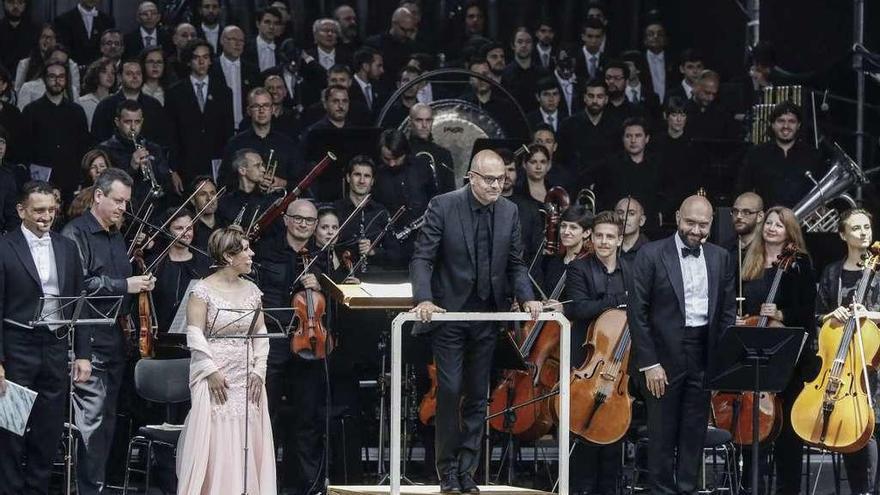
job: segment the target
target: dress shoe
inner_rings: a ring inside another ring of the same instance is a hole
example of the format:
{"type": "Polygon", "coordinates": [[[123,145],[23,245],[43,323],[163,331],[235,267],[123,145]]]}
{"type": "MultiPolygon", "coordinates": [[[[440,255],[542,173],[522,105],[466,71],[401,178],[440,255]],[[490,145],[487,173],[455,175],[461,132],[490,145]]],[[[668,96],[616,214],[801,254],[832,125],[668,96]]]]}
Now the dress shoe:
{"type": "Polygon", "coordinates": [[[454,472],[450,472],[445,474],[441,477],[440,484],[440,492],[444,494],[458,494],[462,493],[461,486],[459,480],[459,476],[454,472]]]}
{"type": "Polygon", "coordinates": [[[460,473],[458,478],[460,483],[461,493],[478,494],[480,491],[477,485],[470,473],[460,473]]]}

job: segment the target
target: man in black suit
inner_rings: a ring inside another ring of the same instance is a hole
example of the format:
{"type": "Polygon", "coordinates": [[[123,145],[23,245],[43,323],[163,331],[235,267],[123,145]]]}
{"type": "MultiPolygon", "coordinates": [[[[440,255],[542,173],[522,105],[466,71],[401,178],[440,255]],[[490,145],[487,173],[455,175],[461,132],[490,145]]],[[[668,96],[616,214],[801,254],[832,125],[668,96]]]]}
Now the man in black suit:
{"type": "Polygon", "coordinates": [[[537,101],[538,109],[532,112],[527,115],[531,131],[534,132],[537,126],[541,124],[545,124],[551,127],[554,132],[558,132],[562,120],[568,118],[567,107],[560,105],[561,98],[559,87],[554,79],[549,77],[546,77],[539,80],[536,87],[534,97],[537,101]]]}
{"type": "Polygon", "coordinates": [[[590,185],[595,181],[597,169],[612,152],[618,149],[620,130],[619,123],[608,116],[606,110],[608,98],[606,85],[603,80],[597,79],[586,83],[582,96],[586,111],[575,114],[563,122],[559,132],[559,153],[556,159],[564,161],[577,176],[577,190],[590,185]]]}
{"type": "Polygon", "coordinates": [[[628,309],[628,320],[632,333],[633,355],[631,361],[632,374],[639,380],[647,406],[649,446],[648,459],[653,494],[695,493],[698,473],[708,421],[710,395],[703,385],[716,344],[725,330],[735,323],[734,275],[728,252],[719,246],[705,242],[710,232],[713,215],[712,205],[704,197],[692,196],[684,200],[676,214],[677,232],[668,238],[646,244],[639,251],[634,264],[632,289],[628,309]]]}
{"type": "Polygon", "coordinates": [[[173,51],[174,47],[170,36],[162,29],[160,29],[158,25],[161,19],[158,8],[153,1],[148,0],[140,2],[137,11],[137,16],[138,28],[124,36],[125,51],[125,58],[132,57],[139,55],[144,48],[154,46],[160,46],[166,55],[170,55],[173,51]]]}
{"type": "MultiPolygon", "coordinates": [[[[3,480],[0,494],[47,493],[51,468],[63,428],[66,393],[68,389],[68,347],[66,339],[55,336],[56,326],[30,326],[42,296],[79,296],[82,290],[83,278],[79,255],[73,242],[50,231],[58,208],[51,184],[39,180],[25,184],[17,209],[22,222],[21,227],[8,232],[0,241],[0,398],[6,393],[6,379],[38,393],[24,437],[0,429],[0,476],[3,480]]],[[[78,382],[86,381],[91,373],[90,333],[88,327],[79,326],[74,335],[73,379],[78,382]]],[[[71,315],[51,313],[61,305],[47,300],[42,314],[58,319],[71,315]]]]}
{"type": "Polygon", "coordinates": [[[584,85],[587,81],[578,81],[575,74],[577,60],[568,50],[560,49],[555,60],[555,66],[552,75],[555,79],[560,91],[560,106],[570,117],[583,110],[583,102],[581,96],[584,85]]]}
{"type": "Polygon", "coordinates": [[[370,115],[374,117],[384,102],[380,102],[379,82],[384,74],[384,59],[382,54],[374,48],[369,46],[364,46],[354,53],[352,65],[354,84],[352,84],[349,92],[351,101],[366,107],[370,115]]]}
{"type": "Polygon", "coordinates": [[[72,59],[81,65],[88,65],[100,56],[100,36],[105,30],[116,26],[113,18],[97,9],[100,0],[80,0],[77,6],[56,18],[54,24],[60,41],[70,49],[72,59]]]}
{"type": "Polygon", "coordinates": [[[583,24],[580,31],[582,44],[579,50],[574,54],[576,61],[576,76],[578,81],[587,81],[594,78],[602,76],[605,62],[605,54],[602,50],[606,31],[606,26],[600,21],[596,19],[587,19],[583,24]]]}
{"type": "MultiPolygon", "coordinates": [[[[246,112],[246,97],[249,91],[259,85],[259,71],[257,67],[241,59],[244,46],[245,34],[238,26],[228,26],[223,29],[220,39],[220,44],[222,52],[211,66],[210,75],[224,81],[231,92],[234,127],[238,130],[246,112]]],[[[206,0],[205,3],[212,1],[217,0],[206,0]]]]}
{"type": "Polygon", "coordinates": [[[646,25],[644,31],[644,45],[646,50],[641,55],[641,66],[645,68],[647,75],[645,79],[648,90],[655,92],[660,102],[665,101],[666,95],[666,90],[678,82],[675,72],[675,65],[671,57],[665,50],[667,46],[667,37],[665,28],[663,24],[655,20],[646,25]]]}
{"type": "Polygon", "coordinates": [[[220,0],[200,0],[198,10],[200,22],[196,24],[197,37],[204,39],[209,43],[217,54],[223,53],[223,48],[220,39],[222,33],[225,28],[221,20],[222,11],[221,7],[220,0]]]}
{"type": "Polygon", "coordinates": [[[411,11],[404,7],[399,7],[392,13],[390,30],[371,36],[365,40],[365,44],[373,47],[382,54],[386,68],[386,75],[382,82],[387,87],[391,87],[394,79],[409,59],[412,53],[420,52],[413,40],[418,30],[418,21],[411,11]]]}
{"type": "MultiPolygon", "coordinates": [[[[512,293],[534,319],[542,310],[541,302],[535,301],[522,255],[518,210],[513,203],[500,197],[505,174],[504,164],[500,156],[491,150],[482,150],[474,156],[469,173],[469,185],[430,200],[410,266],[410,274],[413,284],[413,299],[417,304],[411,311],[417,313],[423,323],[430,322],[432,314],[453,311],[486,312],[509,308],[508,292],[512,293]]],[[[496,324],[488,322],[450,322],[436,326],[418,325],[416,332],[431,331],[433,353],[438,371],[438,387],[436,421],[436,463],[441,493],[479,493],[473,475],[478,465],[492,358],[496,340],[496,324]]]]}
{"type": "Polygon", "coordinates": [[[248,63],[258,67],[261,72],[280,65],[282,56],[280,40],[277,39],[282,29],[283,18],[281,12],[272,6],[259,11],[256,18],[257,35],[248,42],[242,56],[248,63]]]}
{"type": "Polygon", "coordinates": [[[233,115],[231,91],[222,79],[213,78],[208,75],[211,64],[212,52],[210,45],[204,40],[196,39],[189,43],[183,53],[183,61],[190,68],[190,75],[170,88],[166,97],[166,105],[175,133],[172,149],[173,161],[184,182],[190,182],[196,175],[212,173],[212,165],[219,162],[223,155],[223,150],[233,131],[233,115]]]}
{"type": "Polygon", "coordinates": [[[555,68],[555,59],[559,49],[555,45],[555,31],[553,23],[550,19],[545,18],[540,20],[534,33],[534,37],[536,42],[534,46],[533,58],[545,71],[550,72],[555,68]]]}

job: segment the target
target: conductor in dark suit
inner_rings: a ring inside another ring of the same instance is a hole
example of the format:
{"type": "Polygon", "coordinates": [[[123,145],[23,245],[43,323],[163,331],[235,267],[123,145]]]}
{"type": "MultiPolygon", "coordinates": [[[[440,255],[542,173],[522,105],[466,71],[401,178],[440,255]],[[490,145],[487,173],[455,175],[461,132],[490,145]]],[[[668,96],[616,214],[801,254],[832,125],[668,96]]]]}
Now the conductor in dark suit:
{"type": "MultiPolygon", "coordinates": [[[[22,437],[0,429],[0,494],[47,493],[51,468],[65,421],[66,392],[68,388],[68,340],[55,334],[55,327],[30,326],[42,296],[79,296],[83,285],[83,273],[77,249],[74,242],[50,231],[58,208],[51,184],[35,181],[25,184],[16,210],[23,223],[0,239],[0,360],[0,397],[7,393],[6,379],[36,391],[38,395],[30,416],[26,433],[22,437]]],[[[90,355],[90,333],[86,327],[78,327],[75,335],[73,377],[78,383],[87,380],[91,374],[90,355]]],[[[58,319],[71,315],[52,313],[60,304],[46,301],[42,314],[58,319]]]]}
{"type": "Polygon", "coordinates": [[[699,466],[708,422],[710,394],[703,386],[713,351],[723,332],[735,322],[734,275],[727,250],[705,241],[709,234],[713,216],[712,206],[704,197],[692,196],[684,200],[676,214],[677,232],[670,237],[643,245],[637,254],[633,270],[632,292],[628,308],[628,318],[633,340],[632,374],[640,381],[647,406],[649,446],[648,460],[654,494],[696,493],[699,466]]]}
{"type": "Polygon", "coordinates": [[[190,74],[170,88],[166,97],[166,104],[175,132],[172,149],[173,163],[179,164],[178,170],[184,182],[188,183],[194,176],[212,173],[212,160],[221,160],[224,148],[233,133],[233,118],[232,95],[223,78],[208,76],[212,58],[212,47],[204,40],[196,39],[189,42],[184,49],[182,61],[188,65],[190,74]]]}
{"type": "MultiPolygon", "coordinates": [[[[415,307],[411,310],[418,314],[423,323],[429,322],[433,313],[452,311],[482,312],[502,310],[509,307],[508,293],[514,294],[523,307],[536,318],[543,305],[535,301],[522,255],[518,209],[512,202],[500,197],[505,171],[503,160],[492,150],[484,150],[474,155],[469,173],[469,185],[435,197],[430,201],[425,216],[425,223],[416,242],[410,269],[415,307]]],[[[416,334],[430,328],[434,358],[438,372],[435,454],[441,493],[479,493],[473,477],[478,461],[486,407],[491,363],[496,340],[496,324],[489,322],[450,322],[434,326],[416,325],[416,334]]]]}

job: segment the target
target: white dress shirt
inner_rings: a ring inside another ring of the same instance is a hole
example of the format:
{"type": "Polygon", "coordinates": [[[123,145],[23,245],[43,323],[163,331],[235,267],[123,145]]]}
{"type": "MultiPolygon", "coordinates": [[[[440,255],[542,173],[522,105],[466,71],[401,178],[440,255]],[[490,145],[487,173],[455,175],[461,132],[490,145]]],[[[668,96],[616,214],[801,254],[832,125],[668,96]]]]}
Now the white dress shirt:
{"type": "Polygon", "coordinates": [[[562,90],[562,96],[564,99],[571,115],[575,113],[572,106],[572,102],[575,79],[573,75],[571,79],[565,79],[559,76],[558,71],[554,71],[554,74],[560,87],[562,90]]]}
{"type": "MultiPolygon", "coordinates": [[[[208,102],[211,98],[209,94],[209,76],[206,75],[203,79],[199,80],[194,75],[190,75],[190,80],[197,102],[199,98],[199,83],[205,83],[202,87],[202,94],[204,98],[204,104],[206,108],[208,102]]],[[[204,112],[204,109],[201,110],[204,112]]]]}
{"type": "Polygon", "coordinates": [[[681,85],[685,91],[686,97],[688,100],[692,99],[693,89],[687,82],[684,78],[681,82],[681,85]]]}
{"type": "Polygon", "coordinates": [[[269,43],[265,41],[260,36],[256,36],[256,43],[259,67],[260,71],[263,71],[276,66],[275,43],[269,43]]]}
{"type": "Polygon", "coordinates": [[[212,47],[215,53],[219,52],[218,51],[219,31],[219,24],[215,25],[213,28],[201,23],[201,29],[204,34],[206,40],[212,47]]]}
{"type": "Polygon", "coordinates": [[[426,82],[423,86],[417,93],[417,98],[418,102],[427,104],[431,103],[434,99],[432,86],[430,82],[426,82]]]}
{"type": "Polygon", "coordinates": [[[325,70],[329,70],[335,63],[335,48],[329,52],[325,52],[321,47],[317,47],[316,51],[318,56],[318,62],[325,70]]]}
{"type": "Polygon", "coordinates": [[[682,273],[683,289],[683,294],[685,301],[685,327],[697,327],[707,325],[709,320],[709,308],[708,277],[704,251],[701,245],[699,257],[687,256],[682,256],[681,249],[686,246],[678,234],[675,235],[676,251],[679,258],[682,273]]]}
{"type": "MultiPolygon", "coordinates": [[[[38,237],[23,225],[20,226],[27,243],[39,276],[42,290],[44,296],[60,296],[60,291],[59,280],[57,270],[57,266],[50,234],[46,233],[42,237],[38,237]]],[[[51,314],[59,308],[59,304],[57,300],[52,301],[46,301],[43,307],[42,315],[51,315],[55,319],[61,319],[61,315],[51,314]]],[[[55,328],[60,325],[54,325],[49,328],[55,328]]]]}
{"type": "Polygon", "coordinates": [[[158,30],[156,28],[151,32],[146,31],[143,27],[140,27],[139,30],[143,45],[146,48],[152,46],[159,46],[158,34],[158,30]],[[147,38],[151,38],[148,40],[147,38]]]}
{"type": "Polygon", "coordinates": [[[584,54],[587,72],[591,79],[597,76],[597,72],[598,72],[601,53],[601,50],[595,54],[590,53],[586,48],[582,46],[582,50],[583,54],[584,54]],[[592,73],[590,70],[592,66],[592,73]]]}
{"type": "Polygon", "coordinates": [[[538,51],[538,58],[541,64],[545,68],[549,68],[552,58],[551,54],[552,50],[552,46],[543,49],[541,45],[537,43],[536,48],[537,53],[538,51]]]}
{"type": "Polygon", "coordinates": [[[224,53],[219,58],[222,69],[227,85],[232,92],[232,96],[234,116],[234,125],[236,130],[243,117],[242,113],[242,99],[241,72],[240,59],[235,61],[229,60],[224,53]]]}
{"type": "Polygon", "coordinates": [[[551,113],[546,113],[543,109],[539,108],[542,118],[543,122],[548,124],[553,128],[554,132],[558,130],[559,122],[559,114],[558,110],[551,113]]]}
{"type": "Polygon", "coordinates": [[[666,80],[665,82],[665,52],[661,52],[656,54],[649,50],[646,53],[646,57],[649,67],[654,91],[657,95],[661,102],[664,101],[666,80]]]}
{"type": "Polygon", "coordinates": [[[85,10],[81,4],[77,3],[77,9],[84,24],[87,35],[87,38],[91,39],[92,32],[94,19],[98,16],[98,10],[94,8],[90,10],[85,10]]]}
{"type": "Polygon", "coordinates": [[[627,85],[625,92],[628,100],[633,103],[639,103],[643,96],[643,89],[640,82],[637,86],[631,86],[627,85]]]}
{"type": "Polygon", "coordinates": [[[372,100],[373,95],[372,91],[372,87],[370,83],[361,80],[357,74],[355,74],[354,79],[360,87],[362,92],[365,96],[367,105],[370,110],[372,110],[372,105],[374,102],[372,100]]]}

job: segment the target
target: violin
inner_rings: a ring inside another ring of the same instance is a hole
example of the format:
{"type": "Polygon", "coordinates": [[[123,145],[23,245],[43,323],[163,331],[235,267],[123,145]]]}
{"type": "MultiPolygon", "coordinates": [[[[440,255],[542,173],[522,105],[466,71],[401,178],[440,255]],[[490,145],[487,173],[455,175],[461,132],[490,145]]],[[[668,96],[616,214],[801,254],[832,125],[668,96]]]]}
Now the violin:
{"type": "Polygon", "coordinates": [[[554,186],[547,192],[543,211],[545,214],[545,242],[544,253],[550,255],[555,255],[559,249],[558,230],[562,213],[570,206],[570,198],[566,190],[559,186],[554,186]]]}
{"type": "MultiPolygon", "coordinates": [[[[290,345],[292,353],[306,360],[320,360],[326,358],[333,350],[335,346],[333,338],[324,326],[322,322],[326,309],[326,300],[322,293],[307,288],[295,293],[291,302],[297,322],[297,326],[293,333],[290,345]]],[[[303,266],[309,265],[310,257],[306,249],[301,254],[303,266]]]]}
{"type": "MultiPolygon", "coordinates": [[[[851,453],[862,449],[873,436],[875,417],[870,398],[866,374],[868,369],[875,370],[880,362],[880,330],[874,322],[864,317],[856,318],[852,315],[845,323],[831,317],[824,323],[818,337],[819,348],[817,354],[823,364],[816,378],[806,384],[792,405],[791,420],[793,430],[805,443],[839,453],[851,453]]],[[[868,249],[868,255],[863,262],[863,269],[852,303],[863,304],[880,261],[880,242],[876,242],[868,249]]]]}
{"type": "MultiPolygon", "coordinates": [[[[627,369],[630,354],[631,336],[625,309],[612,308],[606,310],[590,324],[586,334],[590,336],[586,344],[589,357],[570,377],[570,431],[588,441],[602,445],[614,443],[624,436],[629,428],[632,416],[631,407],[633,400],[628,391],[629,376],[627,369]]],[[[551,413],[558,419],[559,401],[558,395],[551,403],[551,413]]]]}
{"type": "MultiPolygon", "coordinates": [[[[741,445],[751,445],[753,441],[753,411],[755,406],[754,392],[742,392],[732,393],[714,392],[711,401],[712,410],[716,427],[729,431],[732,435],[734,443],[741,445]]],[[[762,392],[757,403],[759,420],[758,436],[759,442],[772,441],[778,436],[783,424],[782,402],[774,393],[762,392]]],[[[794,265],[798,252],[797,246],[790,241],[784,246],[782,251],[773,264],[776,270],[770,289],[764,303],[769,305],[775,301],[783,274],[794,265]]],[[[779,327],[784,326],[782,322],[765,316],[746,316],[744,326],[757,327],[779,327]]]]}
{"type": "MultiPolygon", "coordinates": [[[[490,426],[497,431],[510,433],[522,440],[534,440],[546,434],[553,427],[553,420],[549,402],[545,400],[539,400],[541,396],[550,394],[559,380],[559,365],[558,352],[560,340],[560,327],[557,321],[529,321],[523,327],[516,340],[521,343],[519,351],[528,366],[528,370],[507,370],[501,381],[492,392],[490,402],[490,416],[497,415],[489,420],[490,426]]],[[[549,298],[553,300],[558,300],[564,288],[567,275],[564,271],[549,298]]],[[[585,256],[588,251],[582,250],[578,258],[585,256]]]]}
{"type": "MultiPolygon", "coordinates": [[[[155,357],[155,343],[158,331],[158,322],[154,310],[155,306],[152,297],[152,292],[141,292],[137,294],[138,320],[137,330],[139,354],[141,358],[149,359],[155,357]]],[[[142,275],[149,275],[144,258],[143,248],[150,242],[143,236],[145,223],[141,223],[137,231],[130,247],[131,260],[142,275]]],[[[153,211],[153,205],[149,204],[143,218],[148,219],[153,211]]]]}
{"type": "Polygon", "coordinates": [[[421,423],[425,425],[430,425],[436,413],[438,385],[436,364],[433,362],[427,365],[427,369],[430,380],[430,386],[428,391],[424,394],[419,406],[419,418],[421,423]]]}

